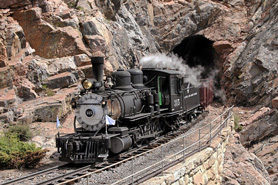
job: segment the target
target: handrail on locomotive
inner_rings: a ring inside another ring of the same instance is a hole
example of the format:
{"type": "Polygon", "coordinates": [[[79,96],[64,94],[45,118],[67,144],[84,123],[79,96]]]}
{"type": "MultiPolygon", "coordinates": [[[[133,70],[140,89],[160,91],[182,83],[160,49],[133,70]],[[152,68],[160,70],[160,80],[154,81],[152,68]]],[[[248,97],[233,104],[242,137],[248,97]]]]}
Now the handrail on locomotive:
{"type": "Polygon", "coordinates": [[[202,80],[200,87],[195,87],[185,80],[178,71],[173,70],[150,68],[143,68],[142,70],[135,68],[127,70],[119,69],[103,82],[103,73],[104,57],[91,57],[93,77],[82,80],[82,89],[78,95],[72,99],[71,103],[74,110],[75,108],[75,117],[74,121],[75,133],[64,135],[60,135],[56,137],[56,145],[60,154],[59,160],[75,163],[94,163],[97,161],[101,161],[112,155],[116,155],[130,148],[139,146],[144,143],[147,143],[156,137],[169,131],[178,129],[182,125],[181,119],[189,121],[203,111],[206,106],[212,102],[213,96],[213,81],[210,79],[202,80]],[[106,115],[117,121],[115,126],[109,126],[106,131],[106,115]],[[81,126],[77,127],[76,122],[81,126]]]}

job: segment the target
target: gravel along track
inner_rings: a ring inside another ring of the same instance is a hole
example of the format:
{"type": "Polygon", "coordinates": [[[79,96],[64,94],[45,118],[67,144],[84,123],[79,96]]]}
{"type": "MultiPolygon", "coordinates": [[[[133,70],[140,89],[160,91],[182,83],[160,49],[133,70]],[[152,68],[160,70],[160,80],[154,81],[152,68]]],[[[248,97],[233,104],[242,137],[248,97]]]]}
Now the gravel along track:
{"type": "MultiPolygon", "coordinates": [[[[92,176],[88,178],[84,178],[80,180],[77,184],[96,184],[94,185],[101,184],[112,184],[121,179],[127,176],[132,174],[132,171],[136,172],[160,161],[164,158],[172,155],[179,151],[183,148],[183,141],[181,140],[180,142],[176,142],[167,146],[163,147],[163,152],[160,150],[156,150],[152,152],[134,159],[133,161],[129,161],[119,166],[97,174],[92,174],[92,176]],[[132,168],[132,162],[134,167],[132,168]]],[[[195,125],[188,130],[188,133],[199,128],[207,124],[208,124],[223,112],[224,108],[218,105],[213,106],[209,106],[207,110],[210,112],[204,117],[204,115],[200,116],[204,118],[199,118],[195,125]]],[[[186,146],[188,146],[195,141],[200,137],[196,134],[192,135],[192,139],[185,141],[186,146]]],[[[209,132],[209,126],[207,132],[209,132]]],[[[154,170],[156,169],[151,169],[154,170]]]]}
{"type": "MultiPolygon", "coordinates": [[[[13,184],[28,185],[39,184],[49,179],[51,179],[55,177],[64,175],[70,172],[74,171],[83,167],[84,169],[84,165],[80,166],[74,166],[70,164],[65,164],[63,165],[57,166],[45,169],[40,171],[22,175],[23,176],[17,177],[13,177],[1,182],[0,185],[13,184]]],[[[91,164],[86,166],[90,166],[86,168],[90,169],[91,164]]]]}

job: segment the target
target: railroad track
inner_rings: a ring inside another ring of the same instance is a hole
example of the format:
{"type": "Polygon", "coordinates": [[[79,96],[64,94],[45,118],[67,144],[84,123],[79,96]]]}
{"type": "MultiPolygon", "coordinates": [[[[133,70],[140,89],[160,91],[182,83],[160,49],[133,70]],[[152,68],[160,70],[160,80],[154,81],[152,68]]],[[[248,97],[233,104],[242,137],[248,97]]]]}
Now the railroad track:
{"type": "Polygon", "coordinates": [[[87,174],[85,173],[81,173],[77,174],[76,173],[77,177],[72,176],[67,178],[68,179],[61,179],[57,181],[56,180],[57,184],[70,184],[78,182],[81,178],[85,178],[89,175],[88,174],[92,175],[97,173],[101,173],[103,171],[111,169],[121,165],[126,162],[131,160],[132,159],[137,158],[148,153],[173,139],[174,139],[183,134],[187,131],[194,125],[197,120],[193,120],[195,121],[190,122],[190,124],[182,126],[179,130],[172,132],[171,132],[166,135],[160,137],[153,141],[148,145],[143,146],[139,148],[136,148],[120,154],[118,158],[109,162],[105,162],[101,163],[95,165],[95,168],[88,171],[87,170],[87,174]]]}
{"type": "Polygon", "coordinates": [[[38,176],[47,174],[53,172],[55,170],[62,169],[60,168],[65,168],[69,165],[67,164],[63,164],[65,165],[61,165],[53,167],[43,170],[30,174],[29,174],[25,176],[14,179],[1,183],[0,185],[5,185],[10,184],[19,183],[25,180],[31,180],[37,177],[38,176]]]}
{"type": "Polygon", "coordinates": [[[82,166],[76,169],[69,168],[71,164],[66,164],[50,168],[37,172],[15,179],[1,183],[0,185],[15,184],[35,184],[39,185],[62,184],[70,184],[75,183],[79,181],[80,177],[84,176],[85,177],[89,174],[100,173],[103,171],[111,169],[116,167],[128,161],[132,158],[136,158],[147,153],[151,151],[184,133],[194,125],[197,120],[191,122],[187,125],[182,126],[179,130],[171,132],[166,135],[162,136],[151,142],[147,145],[142,146],[138,148],[135,148],[126,152],[122,153],[116,157],[111,158],[107,161],[95,164],[94,166],[90,165],[82,166]],[[59,171],[60,169],[63,173],[56,172],[60,175],[55,175],[55,177],[46,177],[50,174],[54,175],[54,171],[59,171]],[[38,180],[39,179],[47,179],[45,180],[38,180]],[[25,183],[20,183],[23,182],[25,183]]]}

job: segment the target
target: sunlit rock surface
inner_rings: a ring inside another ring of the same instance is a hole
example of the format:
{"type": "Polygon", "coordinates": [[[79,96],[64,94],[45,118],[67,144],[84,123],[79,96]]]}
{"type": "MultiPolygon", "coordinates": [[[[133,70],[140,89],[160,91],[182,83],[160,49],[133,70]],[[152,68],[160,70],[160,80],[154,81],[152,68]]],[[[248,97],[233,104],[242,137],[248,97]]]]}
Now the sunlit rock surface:
{"type": "MultiPolygon", "coordinates": [[[[254,105],[277,108],[278,82],[277,70],[278,56],[278,31],[278,2],[274,0],[257,0],[253,1],[235,0],[219,1],[175,0],[171,1],[153,0],[144,1],[126,0],[33,0],[0,0],[0,122],[1,128],[11,124],[54,121],[57,115],[67,119],[67,115],[72,111],[69,104],[70,97],[78,90],[77,86],[81,78],[92,76],[90,56],[101,56],[105,57],[104,71],[108,74],[120,67],[127,68],[138,64],[140,58],[150,53],[162,52],[169,53],[185,39],[190,36],[201,35],[210,40],[215,53],[214,62],[218,75],[218,84],[226,95],[227,103],[247,106],[254,105]]],[[[254,142],[264,142],[269,137],[275,137],[277,111],[271,110],[266,116],[252,121],[242,131],[241,141],[245,145],[250,145],[255,147],[254,142]]],[[[267,168],[273,182],[278,182],[274,165],[267,168]]],[[[262,162],[267,165],[269,157],[262,162]]]]}

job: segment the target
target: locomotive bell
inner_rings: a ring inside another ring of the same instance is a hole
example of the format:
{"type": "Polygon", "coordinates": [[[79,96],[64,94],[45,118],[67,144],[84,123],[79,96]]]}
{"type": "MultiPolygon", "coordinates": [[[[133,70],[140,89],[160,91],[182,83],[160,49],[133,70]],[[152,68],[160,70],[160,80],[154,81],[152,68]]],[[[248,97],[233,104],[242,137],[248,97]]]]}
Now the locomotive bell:
{"type": "Polygon", "coordinates": [[[110,88],[114,85],[112,82],[112,78],[111,77],[107,77],[107,81],[106,81],[105,85],[110,88]]]}

